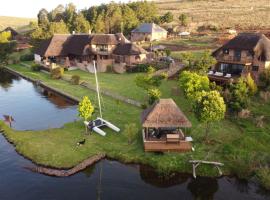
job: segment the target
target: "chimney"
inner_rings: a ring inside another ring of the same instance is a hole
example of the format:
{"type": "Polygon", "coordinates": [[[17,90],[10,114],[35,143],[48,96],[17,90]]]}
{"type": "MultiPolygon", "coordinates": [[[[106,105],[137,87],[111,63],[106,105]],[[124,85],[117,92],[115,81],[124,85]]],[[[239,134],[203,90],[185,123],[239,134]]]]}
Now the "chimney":
{"type": "Polygon", "coordinates": [[[72,31],[73,36],[75,33],[75,31],[72,31]]]}
{"type": "Polygon", "coordinates": [[[89,34],[90,36],[92,32],[90,28],[88,32],[89,34]]]}

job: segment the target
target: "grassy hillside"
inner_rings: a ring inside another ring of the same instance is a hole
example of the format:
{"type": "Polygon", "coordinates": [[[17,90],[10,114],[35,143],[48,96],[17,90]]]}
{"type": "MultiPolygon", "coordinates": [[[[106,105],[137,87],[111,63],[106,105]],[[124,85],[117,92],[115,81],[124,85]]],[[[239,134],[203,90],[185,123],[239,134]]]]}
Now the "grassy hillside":
{"type": "Polygon", "coordinates": [[[9,26],[13,27],[14,28],[19,30],[17,31],[22,31],[26,30],[28,25],[30,21],[34,21],[37,19],[27,18],[11,17],[4,16],[0,16],[0,30],[2,30],[9,26]]]}
{"type": "Polygon", "coordinates": [[[168,11],[171,11],[175,16],[176,21],[180,13],[186,13],[192,20],[192,24],[195,26],[201,25],[207,23],[215,24],[221,27],[232,27],[246,29],[270,29],[270,7],[269,0],[256,0],[258,1],[250,0],[190,0],[159,0],[161,1],[156,1],[161,14],[163,14],[168,11]]]}

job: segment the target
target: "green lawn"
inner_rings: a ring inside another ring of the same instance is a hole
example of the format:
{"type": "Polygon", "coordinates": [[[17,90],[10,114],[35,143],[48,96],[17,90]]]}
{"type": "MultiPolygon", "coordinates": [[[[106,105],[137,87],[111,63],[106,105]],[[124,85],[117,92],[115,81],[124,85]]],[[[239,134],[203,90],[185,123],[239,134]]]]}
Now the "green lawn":
{"type": "MultiPolygon", "coordinates": [[[[147,164],[154,167],[159,171],[165,173],[169,173],[173,171],[192,173],[191,166],[188,162],[189,159],[203,159],[223,162],[225,165],[222,171],[226,174],[235,174],[241,177],[249,177],[255,175],[260,175],[260,180],[265,186],[270,183],[270,179],[269,175],[262,176],[268,168],[270,158],[269,154],[270,144],[270,125],[269,121],[270,103],[264,103],[257,98],[252,101],[250,108],[255,116],[249,119],[240,119],[229,117],[222,121],[212,125],[210,133],[210,143],[206,144],[203,140],[204,132],[204,124],[199,123],[193,114],[190,102],[183,95],[181,91],[179,95],[172,95],[171,91],[173,87],[177,86],[177,81],[165,81],[161,88],[164,97],[172,97],[176,102],[192,123],[193,127],[185,132],[193,137],[194,141],[195,152],[181,154],[173,153],[156,154],[152,153],[144,153],[143,148],[141,133],[139,132],[134,144],[128,145],[124,129],[125,124],[134,123],[140,128],[140,114],[142,110],[136,107],[122,103],[118,105],[114,99],[103,96],[104,106],[104,117],[119,126],[122,130],[120,134],[112,133],[109,129],[107,137],[102,137],[96,134],[90,136],[86,136],[86,144],[78,149],[76,146],[76,142],[84,137],[84,125],[80,122],[75,122],[67,124],[62,128],[39,131],[15,131],[8,128],[1,123],[0,128],[5,130],[5,135],[16,147],[17,151],[33,160],[37,163],[54,167],[63,168],[68,168],[73,166],[93,155],[100,153],[104,153],[111,158],[126,162],[133,162],[147,164]],[[266,116],[264,128],[257,128],[254,122],[256,117],[262,115],[266,116]]],[[[134,97],[138,94],[137,100],[144,100],[144,95],[140,93],[140,89],[135,87],[133,82],[134,74],[119,74],[99,74],[100,83],[102,87],[122,94],[126,96],[134,97]]],[[[96,94],[80,86],[73,85],[61,80],[52,80],[47,74],[31,72],[29,68],[18,65],[12,65],[9,67],[28,76],[40,80],[49,85],[79,98],[87,94],[94,103],[96,94]]],[[[217,175],[217,169],[207,166],[200,166],[197,174],[210,176],[217,175]]],[[[74,71],[67,74],[80,74],[86,80],[93,82],[93,75],[78,71],[74,71]]]]}
{"type": "MultiPolygon", "coordinates": [[[[146,95],[146,91],[145,91],[141,88],[136,86],[135,81],[134,81],[138,73],[127,73],[123,75],[124,74],[104,73],[99,73],[98,76],[99,84],[101,89],[105,90],[110,91],[119,95],[143,102],[147,101],[146,95]]],[[[65,72],[65,76],[79,75],[82,81],[84,81],[91,84],[95,86],[95,78],[94,74],[93,74],[79,70],[73,70],[75,71],[71,71],[65,72]]],[[[162,93],[162,98],[167,98],[172,97],[171,92],[171,88],[173,87],[177,87],[177,82],[172,80],[173,81],[163,81],[162,85],[160,89],[162,93]]]]}
{"type": "Polygon", "coordinates": [[[207,48],[206,50],[202,50],[188,51],[172,51],[171,53],[171,57],[176,59],[180,59],[182,58],[181,56],[183,53],[192,52],[196,58],[201,56],[202,55],[204,51],[207,51],[207,48]]]}
{"type": "Polygon", "coordinates": [[[216,37],[215,35],[203,36],[196,36],[192,35],[192,36],[185,38],[185,37],[168,40],[166,40],[154,42],[155,46],[156,44],[169,45],[174,45],[184,47],[188,47],[186,48],[193,47],[203,47],[207,48],[216,47],[216,37]]]}

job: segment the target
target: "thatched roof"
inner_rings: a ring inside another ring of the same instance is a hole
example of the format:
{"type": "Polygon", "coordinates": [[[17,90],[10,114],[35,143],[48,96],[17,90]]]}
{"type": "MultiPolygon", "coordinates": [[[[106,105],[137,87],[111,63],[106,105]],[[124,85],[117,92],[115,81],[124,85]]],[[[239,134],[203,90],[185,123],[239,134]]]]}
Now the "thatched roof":
{"type": "Polygon", "coordinates": [[[122,35],[124,34],[90,34],[92,35],[86,34],[55,34],[53,37],[48,40],[43,41],[35,52],[36,54],[47,57],[52,56],[66,56],[70,54],[75,55],[81,55],[90,54],[91,52],[89,49],[89,45],[93,44],[106,45],[110,45],[108,44],[115,45],[129,43],[129,41],[122,35]]]}
{"type": "Polygon", "coordinates": [[[65,54],[64,49],[64,45],[70,35],[66,34],[56,34],[51,38],[42,42],[41,43],[38,49],[36,49],[35,54],[37,54],[43,56],[49,57],[50,56],[64,56],[65,54]]]}
{"type": "Polygon", "coordinates": [[[144,49],[140,47],[135,44],[131,43],[127,43],[125,44],[119,44],[115,49],[113,53],[113,54],[118,55],[136,55],[145,54],[147,53],[144,49]]]}
{"type": "Polygon", "coordinates": [[[161,99],[149,108],[143,111],[143,112],[141,116],[142,126],[146,128],[152,128],[173,127],[191,127],[191,123],[183,113],[172,99],[161,99]]]}
{"type": "Polygon", "coordinates": [[[241,33],[229,41],[221,47],[220,48],[213,52],[213,56],[215,56],[222,50],[228,49],[237,50],[245,50],[249,51],[254,55],[259,56],[257,57],[262,56],[263,61],[270,61],[270,41],[264,34],[258,33],[241,33]]]}

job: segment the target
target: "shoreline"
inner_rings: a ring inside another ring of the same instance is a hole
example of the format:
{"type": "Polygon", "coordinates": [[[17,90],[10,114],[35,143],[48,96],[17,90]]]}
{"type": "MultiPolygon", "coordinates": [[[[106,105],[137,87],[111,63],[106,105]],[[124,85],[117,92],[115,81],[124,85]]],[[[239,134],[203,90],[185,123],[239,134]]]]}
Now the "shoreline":
{"type": "MultiPolygon", "coordinates": [[[[104,157],[115,160],[126,164],[130,163],[146,165],[155,168],[158,173],[166,175],[173,173],[186,173],[191,174],[192,166],[187,162],[191,155],[189,154],[184,155],[166,154],[160,156],[156,154],[150,154],[142,152],[142,150],[137,148],[142,148],[140,143],[141,139],[140,137],[137,138],[137,142],[130,147],[127,146],[126,142],[122,136],[119,138],[113,136],[105,139],[94,136],[89,141],[90,144],[87,144],[87,147],[91,147],[85,155],[84,155],[77,151],[75,155],[81,157],[75,157],[69,162],[65,162],[64,158],[69,156],[65,154],[62,155],[58,154],[58,160],[60,163],[37,159],[37,163],[27,157],[32,157],[32,153],[20,148],[21,146],[16,135],[16,130],[12,130],[6,129],[7,135],[3,134],[8,141],[8,137],[12,142],[11,142],[15,148],[17,153],[30,160],[38,166],[32,170],[38,172],[38,169],[45,174],[55,176],[59,174],[55,171],[62,170],[59,173],[63,177],[70,172],[71,169],[79,169],[78,165],[84,162],[89,162],[91,165],[103,158],[98,159],[98,156],[103,153],[104,157]],[[125,149],[130,151],[121,151],[125,149]],[[97,144],[101,144],[100,148],[97,144]],[[18,144],[18,147],[15,145],[18,144]]],[[[252,172],[254,174],[242,174],[242,169],[238,169],[235,171],[230,164],[228,159],[223,159],[217,152],[215,160],[225,163],[225,166],[222,170],[225,176],[229,176],[234,174],[239,177],[247,179],[257,175],[252,172]]],[[[216,169],[210,169],[205,166],[201,166],[196,173],[198,176],[209,177],[218,177],[216,169]]],[[[75,122],[62,129],[55,129],[54,132],[59,132],[60,135],[64,135],[69,132],[70,128],[74,128],[75,131],[81,131],[80,127],[75,122]]],[[[48,135],[51,129],[40,131],[44,134],[48,135]]],[[[21,134],[29,135],[27,134],[33,135],[36,133],[29,131],[21,134]]],[[[123,128],[126,122],[124,119],[120,124],[121,124],[123,128]]],[[[202,155],[199,151],[195,156],[198,158],[202,155]]],[[[29,74],[35,82],[35,75],[29,74]]],[[[41,159],[48,157],[48,156],[42,154],[41,159]]],[[[106,110],[110,113],[114,112],[114,110],[106,110]]],[[[111,117],[112,118],[119,114],[112,114],[111,117]]],[[[197,146],[202,147],[203,144],[198,143],[197,146]]],[[[131,115],[130,119],[134,120],[135,118],[131,115]]],[[[44,142],[41,137],[39,142],[44,142]]],[[[133,111],[137,115],[139,111],[133,111]]],[[[68,139],[73,140],[73,136],[68,139]]],[[[71,86],[70,88],[75,88],[75,86],[71,86]]],[[[112,103],[110,99],[108,103],[112,103]]],[[[123,107],[123,111],[127,108],[123,107]]],[[[55,139],[53,143],[57,143],[55,139]]],[[[69,90],[63,90],[67,92],[69,90]]],[[[52,148],[56,148],[56,144],[55,146],[52,148]]],[[[35,156],[39,156],[37,153],[35,156]]],[[[235,165],[236,168],[238,165],[235,165]]],[[[16,73],[20,73],[15,71],[16,73]]]]}

